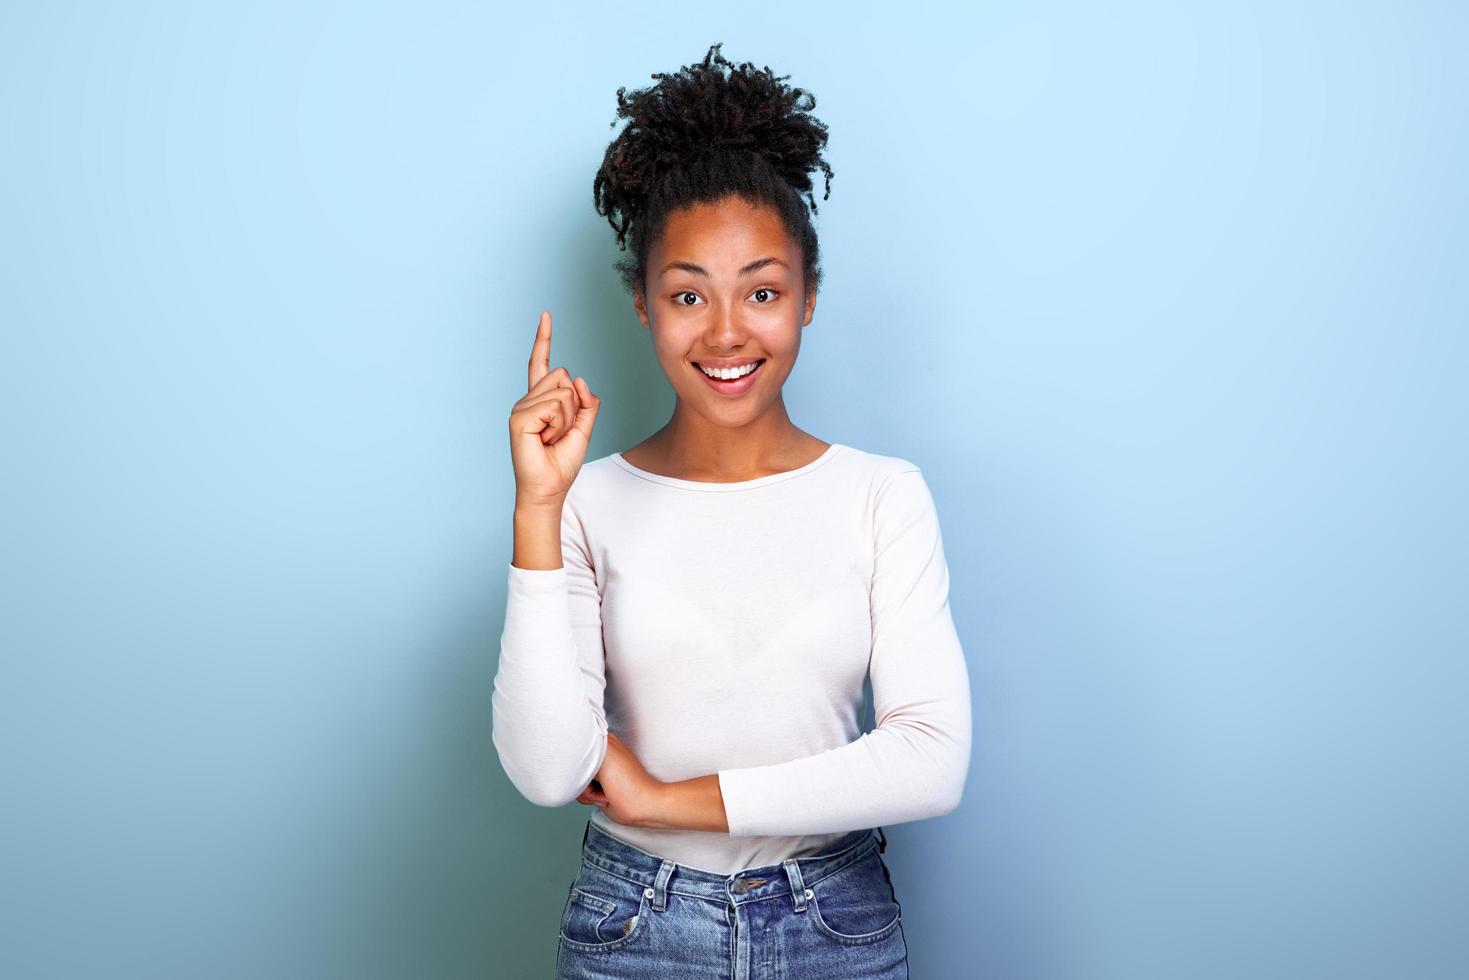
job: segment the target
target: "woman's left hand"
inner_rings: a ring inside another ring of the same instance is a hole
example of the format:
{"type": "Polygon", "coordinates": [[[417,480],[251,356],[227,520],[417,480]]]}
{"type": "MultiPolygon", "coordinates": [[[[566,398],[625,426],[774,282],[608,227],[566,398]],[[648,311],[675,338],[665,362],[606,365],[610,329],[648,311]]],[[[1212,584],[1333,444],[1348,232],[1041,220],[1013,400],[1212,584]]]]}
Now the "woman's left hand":
{"type": "Polygon", "coordinates": [[[607,753],[594,781],[577,798],[578,802],[600,806],[611,820],[629,826],[644,826],[656,810],[656,801],[664,784],[649,774],[625,743],[609,730],[607,753]]]}

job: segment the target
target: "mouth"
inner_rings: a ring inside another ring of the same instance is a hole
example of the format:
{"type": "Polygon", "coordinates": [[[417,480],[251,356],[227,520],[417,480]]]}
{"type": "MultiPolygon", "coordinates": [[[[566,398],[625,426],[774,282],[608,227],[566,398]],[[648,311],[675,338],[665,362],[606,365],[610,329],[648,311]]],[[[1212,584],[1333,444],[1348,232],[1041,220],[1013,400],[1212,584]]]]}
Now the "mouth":
{"type": "Polygon", "coordinates": [[[763,357],[754,362],[754,368],[738,376],[728,380],[709,376],[697,362],[692,362],[699,376],[717,392],[727,395],[737,395],[751,389],[762,370],[765,362],[763,357]]]}

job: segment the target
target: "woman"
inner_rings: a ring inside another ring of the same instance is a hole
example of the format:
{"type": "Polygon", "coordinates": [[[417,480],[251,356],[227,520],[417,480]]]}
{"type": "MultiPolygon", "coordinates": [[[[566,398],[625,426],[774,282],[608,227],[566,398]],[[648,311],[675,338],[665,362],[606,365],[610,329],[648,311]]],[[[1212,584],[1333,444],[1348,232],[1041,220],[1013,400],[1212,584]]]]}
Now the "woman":
{"type": "Polygon", "coordinates": [[[530,358],[528,392],[513,406],[509,426],[517,492],[506,618],[493,697],[494,743],[513,785],[539,806],[591,803],[580,871],[571,886],[559,930],[558,977],[907,977],[907,949],[880,826],[950,813],[960,803],[970,752],[969,680],[948,604],[948,575],[933,498],[916,464],[819,439],[792,424],[782,398],[820,282],[810,171],[833,174],[820,155],[827,128],[807,113],[815,99],[770,72],[728,62],[714,45],[702,61],[618,100],[628,124],[610,145],[594,183],[595,201],[630,254],[618,264],[677,402],[668,424],[628,450],[583,463],[601,403],[584,378],[550,366],[551,317],[542,312],[530,358]],[[877,728],[861,732],[862,684],[870,674],[877,728]]]}

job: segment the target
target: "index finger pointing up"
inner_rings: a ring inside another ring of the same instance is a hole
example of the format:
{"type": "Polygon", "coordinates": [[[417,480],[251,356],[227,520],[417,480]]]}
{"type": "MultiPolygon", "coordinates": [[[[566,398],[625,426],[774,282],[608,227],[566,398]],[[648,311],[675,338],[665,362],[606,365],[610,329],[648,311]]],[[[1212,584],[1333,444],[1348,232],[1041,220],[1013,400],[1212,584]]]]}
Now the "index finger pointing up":
{"type": "Polygon", "coordinates": [[[536,385],[549,371],[551,336],[551,314],[547,311],[542,311],[538,323],[537,330],[530,357],[528,371],[528,391],[536,385]]]}

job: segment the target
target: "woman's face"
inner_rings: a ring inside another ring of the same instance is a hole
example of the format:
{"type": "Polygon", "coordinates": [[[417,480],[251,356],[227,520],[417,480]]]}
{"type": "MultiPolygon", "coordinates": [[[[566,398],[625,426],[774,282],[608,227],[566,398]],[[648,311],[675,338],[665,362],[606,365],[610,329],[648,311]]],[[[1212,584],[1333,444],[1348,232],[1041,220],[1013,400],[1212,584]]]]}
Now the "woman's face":
{"type": "Polygon", "coordinates": [[[803,295],[803,255],[774,210],[733,196],[720,201],[693,205],[669,214],[662,236],[649,250],[645,292],[634,298],[639,317],[650,330],[657,358],[675,390],[681,408],[690,408],[714,424],[739,427],[753,421],[777,400],[798,354],[802,328],[811,321],[816,295],[803,295]],[[759,362],[753,373],[730,380],[711,380],[701,368],[727,368],[759,362]]]}

